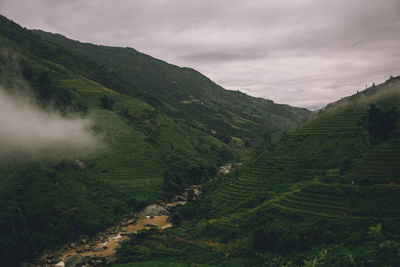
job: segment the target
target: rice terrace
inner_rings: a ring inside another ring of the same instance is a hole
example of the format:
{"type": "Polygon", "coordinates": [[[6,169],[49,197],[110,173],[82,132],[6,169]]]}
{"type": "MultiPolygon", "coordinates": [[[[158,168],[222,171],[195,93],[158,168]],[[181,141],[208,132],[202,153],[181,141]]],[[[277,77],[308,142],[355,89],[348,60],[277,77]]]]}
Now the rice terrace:
{"type": "Polygon", "coordinates": [[[130,1],[49,1],[3,0],[0,6],[0,266],[20,267],[53,266],[61,267],[96,266],[124,267],[183,266],[399,266],[400,260],[400,35],[400,4],[394,0],[379,2],[370,0],[304,1],[194,1],[190,0],[130,1]]]}

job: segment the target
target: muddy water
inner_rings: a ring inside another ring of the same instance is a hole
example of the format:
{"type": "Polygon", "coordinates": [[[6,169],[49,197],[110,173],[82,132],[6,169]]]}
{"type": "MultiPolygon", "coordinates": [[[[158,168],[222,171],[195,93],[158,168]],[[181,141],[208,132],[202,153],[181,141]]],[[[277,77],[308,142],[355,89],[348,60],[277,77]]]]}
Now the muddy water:
{"type": "MultiPolygon", "coordinates": [[[[49,253],[43,255],[36,266],[64,266],[70,256],[81,255],[83,258],[81,263],[87,266],[103,266],[105,262],[111,261],[115,257],[116,251],[120,244],[129,239],[129,235],[136,233],[140,230],[153,228],[164,229],[172,227],[172,225],[168,220],[168,209],[177,205],[185,205],[189,190],[193,190],[195,195],[199,195],[201,186],[195,185],[186,189],[182,195],[177,196],[169,202],[158,205],[150,205],[142,211],[127,218],[119,224],[114,226],[99,234],[91,240],[86,240],[82,239],[80,242],[67,244],[63,249],[49,253]],[[154,209],[150,213],[146,214],[146,210],[153,206],[159,206],[154,209]],[[155,211],[158,214],[150,214],[155,211]],[[160,212],[163,208],[165,212],[160,212]]],[[[221,167],[219,171],[220,174],[225,174],[230,172],[231,164],[228,164],[221,167]]]]}
{"type": "MultiPolygon", "coordinates": [[[[169,215],[151,216],[145,214],[147,208],[131,217],[126,219],[121,223],[108,229],[104,232],[99,234],[91,240],[79,243],[77,246],[75,243],[71,249],[71,243],[65,246],[64,249],[54,252],[40,262],[40,266],[64,266],[69,257],[78,254],[85,258],[86,266],[101,266],[101,263],[95,263],[100,259],[103,263],[111,260],[115,257],[116,251],[120,244],[129,239],[129,235],[138,232],[139,230],[155,228],[164,229],[172,227],[172,224],[168,221],[169,215]],[[49,257],[54,264],[47,264],[49,257]]],[[[187,194],[184,194],[167,203],[163,203],[159,205],[150,205],[149,207],[157,206],[160,209],[168,210],[170,208],[179,205],[185,205],[187,194]]],[[[200,195],[199,187],[195,185],[195,192],[200,195]]]]}
{"type": "MultiPolygon", "coordinates": [[[[91,246],[91,250],[80,253],[78,253],[84,257],[93,257],[110,258],[116,254],[116,250],[120,243],[128,239],[128,234],[136,233],[140,230],[153,228],[149,226],[144,226],[150,223],[156,224],[158,229],[165,229],[173,226],[171,223],[167,221],[169,216],[164,216],[155,216],[152,218],[137,219],[135,224],[129,225],[125,227],[125,231],[118,232],[117,234],[113,234],[107,237],[107,241],[101,241],[96,244],[91,246]],[[97,249],[100,251],[92,251],[97,249]]],[[[62,262],[64,262],[67,257],[72,255],[79,254],[75,251],[82,249],[83,251],[84,246],[73,249],[61,251],[61,255],[59,265],[62,266],[62,262]]]]}

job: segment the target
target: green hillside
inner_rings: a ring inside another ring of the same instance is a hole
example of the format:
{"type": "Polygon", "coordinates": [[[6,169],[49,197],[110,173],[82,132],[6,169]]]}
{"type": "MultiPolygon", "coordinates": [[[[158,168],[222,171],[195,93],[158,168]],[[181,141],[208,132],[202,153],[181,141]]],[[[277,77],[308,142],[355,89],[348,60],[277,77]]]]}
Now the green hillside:
{"type": "Polygon", "coordinates": [[[229,174],[206,184],[200,199],[176,209],[171,218],[179,227],[160,233],[156,231],[146,232],[146,238],[132,240],[119,250],[118,263],[161,260],[172,262],[213,264],[225,266],[397,266],[400,259],[400,232],[398,228],[400,217],[399,155],[400,149],[400,76],[331,105],[317,113],[312,120],[268,146],[264,151],[229,174]]]}
{"type": "Polygon", "coordinates": [[[218,166],[248,156],[260,141],[261,134],[278,135],[281,131],[293,127],[310,114],[307,110],[274,104],[268,100],[256,99],[239,92],[226,91],[196,71],[171,65],[129,49],[95,46],[62,39],[77,46],[68,46],[47,34],[25,29],[4,17],[0,16],[0,85],[8,94],[25,98],[46,111],[52,111],[68,117],[85,117],[93,122],[90,131],[103,144],[94,152],[73,156],[57,150],[34,158],[19,152],[0,159],[0,254],[3,266],[14,266],[18,263],[28,261],[46,249],[53,249],[69,240],[75,240],[84,235],[92,235],[118,221],[123,217],[151,203],[170,197],[189,185],[203,183],[216,174],[218,166]],[[143,72],[133,71],[143,67],[143,72]]]}
{"type": "Polygon", "coordinates": [[[109,47],[90,44],[71,40],[57,34],[52,34],[41,31],[33,31],[46,40],[53,41],[69,49],[83,58],[93,61],[106,67],[113,72],[117,73],[129,86],[125,88],[116,88],[122,92],[139,98],[175,117],[180,117],[191,121],[195,120],[204,125],[207,131],[226,143],[231,143],[232,139],[240,140],[242,144],[254,148],[260,145],[260,136],[266,132],[272,135],[284,130],[292,129],[298,121],[304,118],[309,114],[308,110],[295,108],[285,105],[276,104],[269,100],[251,97],[238,91],[232,91],[226,90],[216,84],[200,73],[192,69],[175,66],[141,53],[131,48],[109,47]]]}

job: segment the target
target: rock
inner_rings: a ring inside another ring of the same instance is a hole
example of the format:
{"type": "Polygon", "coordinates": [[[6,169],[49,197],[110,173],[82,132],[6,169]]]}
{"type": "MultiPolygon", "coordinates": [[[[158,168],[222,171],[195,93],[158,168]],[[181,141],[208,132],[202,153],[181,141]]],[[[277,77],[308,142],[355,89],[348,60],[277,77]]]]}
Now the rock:
{"type": "Polygon", "coordinates": [[[90,259],[90,263],[92,264],[101,265],[105,262],[105,259],[100,257],[92,257],[94,258],[90,259]]]}
{"type": "Polygon", "coordinates": [[[148,223],[143,225],[146,227],[156,228],[159,226],[155,223],[148,223]]]}
{"type": "Polygon", "coordinates": [[[75,163],[80,167],[83,169],[87,168],[86,167],[86,164],[82,161],[78,159],[75,159],[75,163]]]}
{"type": "Polygon", "coordinates": [[[119,234],[122,236],[128,236],[132,234],[129,232],[124,232],[119,234]]]}
{"type": "Polygon", "coordinates": [[[86,250],[90,250],[90,245],[86,244],[83,248],[86,250]]]}
{"type": "Polygon", "coordinates": [[[185,196],[180,196],[180,195],[176,197],[176,201],[178,202],[182,201],[186,201],[184,197],[185,196]]]}
{"type": "Polygon", "coordinates": [[[104,249],[102,248],[93,248],[92,251],[95,252],[101,251],[104,249]]]}
{"type": "Polygon", "coordinates": [[[50,255],[46,254],[43,254],[41,258],[41,261],[45,261],[48,257],[50,255]]]}
{"type": "Polygon", "coordinates": [[[121,231],[124,232],[128,231],[127,230],[127,228],[123,227],[121,227],[121,231]]]}
{"type": "Polygon", "coordinates": [[[95,256],[92,254],[90,255],[86,255],[85,258],[89,260],[95,256]]]}
{"type": "Polygon", "coordinates": [[[66,258],[64,267],[74,267],[82,265],[85,261],[85,259],[82,255],[78,254],[74,255],[73,255],[66,258]]]}
{"type": "Polygon", "coordinates": [[[94,260],[90,263],[95,264],[102,265],[103,264],[103,260],[99,259],[95,260],[94,260]]]}
{"type": "Polygon", "coordinates": [[[152,204],[154,205],[147,206],[140,214],[144,216],[161,216],[168,215],[169,213],[167,209],[163,206],[156,204],[152,204]]]}
{"type": "Polygon", "coordinates": [[[131,219],[130,219],[126,222],[128,226],[129,225],[137,223],[135,222],[137,221],[133,218],[131,219]]]}
{"type": "Polygon", "coordinates": [[[65,265],[63,261],[58,262],[55,266],[56,267],[64,267],[65,265]]]}

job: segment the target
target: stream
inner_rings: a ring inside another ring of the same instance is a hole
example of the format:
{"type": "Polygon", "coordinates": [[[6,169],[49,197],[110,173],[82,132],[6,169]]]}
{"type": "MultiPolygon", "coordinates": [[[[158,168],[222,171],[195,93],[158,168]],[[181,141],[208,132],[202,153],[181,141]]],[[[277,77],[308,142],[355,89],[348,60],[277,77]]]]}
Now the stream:
{"type": "Polygon", "coordinates": [[[129,239],[129,236],[141,230],[154,228],[163,229],[172,227],[172,223],[168,220],[169,211],[172,207],[186,204],[187,195],[190,190],[194,191],[195,195],[199,195],[201,186],[193,185],[185,190],[182,194],[174,197],[170,202],[150,205],[141,211],[133,214],[125,219],[121,222],[99,233],[91,239],[84,237],[78,241],[68,243],[61,250],[44,253],[33,266],[55,266],[60,267],[79,266],[83,265],[88,266],[102,266],[106,263],[115,259],[116,251],[121,244],[129,239]]]}
{"type": "MultiPolygon", "coordinates": [[[[189,191],[193,190],[195,196],[201,194],[201,185],[192,185],[184,190],[182,194],[176,196],[168,202],[162,202],[159,204],[153,204],[148,206],[140,212],[134,213],[127,217],[120,223],[109,228],[90,239],[86,237],[82,237],[79,241],[67,243],[61,250],[50,252],[45,252],[35,263],[27,266],[55,266],[60,267],[85,266],[102,266],[109,262],[114,260],[116,255],[116,251],[122,243],[127,241],[129,237],[140,230],[153,228],[164,229],[172,227],[172,224],[169,220],[169,210],[178,205],[185,205],[189,191]]],[[[219,173],[225,174],[230,172],[231,164],[227,164],[219,168],[219,173]]]]}

